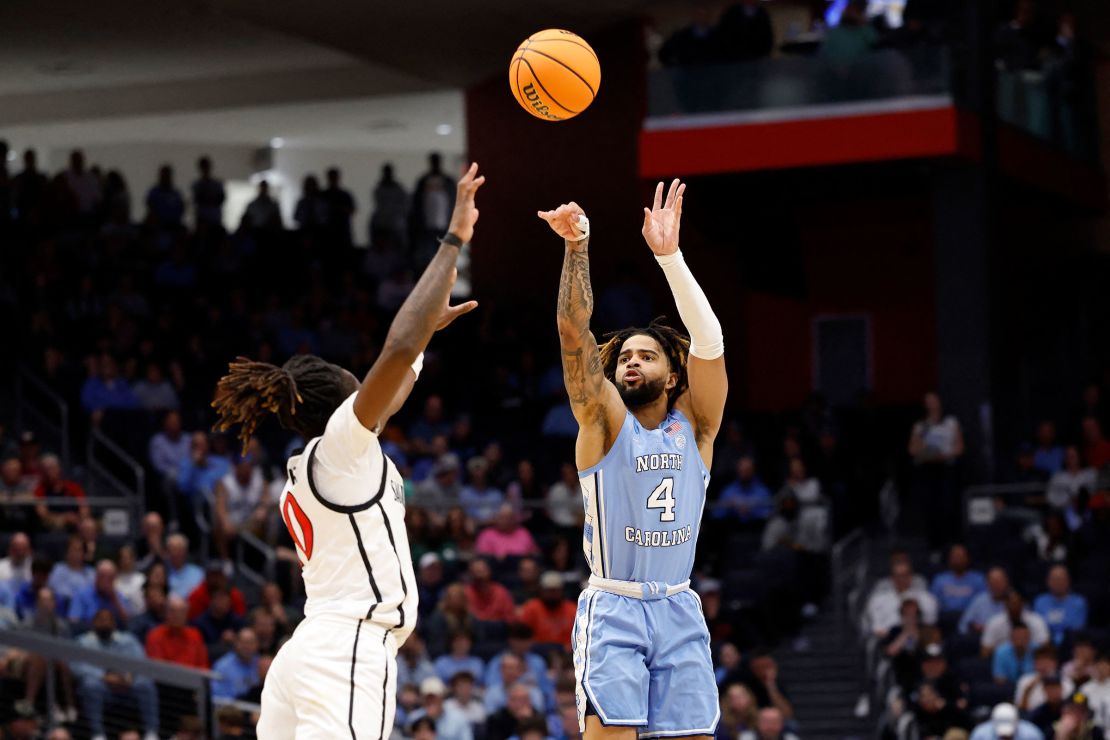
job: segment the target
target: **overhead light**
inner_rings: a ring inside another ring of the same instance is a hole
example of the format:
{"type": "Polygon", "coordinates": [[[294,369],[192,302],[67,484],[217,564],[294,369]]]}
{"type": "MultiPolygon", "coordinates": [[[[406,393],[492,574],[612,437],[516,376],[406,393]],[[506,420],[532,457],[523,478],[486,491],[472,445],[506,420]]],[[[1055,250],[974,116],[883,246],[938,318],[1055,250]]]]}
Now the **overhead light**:
{"type": "Polygon", "coordinates": [[[270,144],[271,148],[278,149],[282,148],[285,143],[284,139],[280,137],[275,137],[271,139],[270,144]]]}
{"type": "Polygon", "coordinates": [[[451,134],[453,130],[452,126],[449,124],[444,123],[437,125],[435,130],[437,135],[446,136],[451,134]]]}

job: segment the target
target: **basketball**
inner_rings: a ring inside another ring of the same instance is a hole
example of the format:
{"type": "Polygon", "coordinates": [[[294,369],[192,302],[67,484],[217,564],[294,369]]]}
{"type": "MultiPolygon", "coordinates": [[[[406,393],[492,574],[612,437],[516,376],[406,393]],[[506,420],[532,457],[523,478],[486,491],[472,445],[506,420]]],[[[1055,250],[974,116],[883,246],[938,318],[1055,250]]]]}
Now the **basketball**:
{"type": "Polygon", "coordinates": [[[532,35],[519,46],[514,54],[509,67],[509,82],[515,98],[521,106],[535,117],[549,121],[560,121],[572,118],[584,111],[593,101],[599,89],[601,77],[600,64],[594,51],[586,41],[572,32],[559,29],[548,29],[532,35]]]}

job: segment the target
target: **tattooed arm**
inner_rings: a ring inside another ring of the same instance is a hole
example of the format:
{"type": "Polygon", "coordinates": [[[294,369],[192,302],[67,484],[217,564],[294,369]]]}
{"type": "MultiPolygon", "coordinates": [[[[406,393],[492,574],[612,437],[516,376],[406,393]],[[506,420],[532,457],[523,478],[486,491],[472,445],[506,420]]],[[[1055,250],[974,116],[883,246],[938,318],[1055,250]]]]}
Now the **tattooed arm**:
{"type": "Polygon", "coordinates": [[[580,207],[573,202],[554,210],[538,213],[565,241],[565,253],[557,304],[557,321],[561,347],[564,379],[574,415],[580,426],[576,446],[576,463],[580,470],[593,466],[600,461],[613,445],[624,419],[625,407],[615,387],[604,375],[596,340],[589,327],[594,302],[589,272],[589,238],[577,241],[581,233],[576,226],[579,216],[585,215],[580,207]]]}

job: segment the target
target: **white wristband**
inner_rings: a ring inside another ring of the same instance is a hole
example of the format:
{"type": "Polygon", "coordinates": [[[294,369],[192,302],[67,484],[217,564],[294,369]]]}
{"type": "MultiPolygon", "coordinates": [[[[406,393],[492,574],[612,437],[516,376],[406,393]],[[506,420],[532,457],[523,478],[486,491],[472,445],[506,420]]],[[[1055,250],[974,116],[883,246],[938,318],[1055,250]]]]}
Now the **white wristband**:
{"type": "Polygon", "coordinates": [[[421,373],[423,367],[424,359],[424,354],[425,353],[421,352],[413,363],[412,362],[411,368],[418,379],[421,373]]]}
{"type": "Polygon", "coordinates": [[[588,238],[590,234],[590,223],[588,218],[584,215],[580,215],[575,226],[582,232],[580,236],[576,237],[568,238],[567,241],[579,242],[588,238]]]}

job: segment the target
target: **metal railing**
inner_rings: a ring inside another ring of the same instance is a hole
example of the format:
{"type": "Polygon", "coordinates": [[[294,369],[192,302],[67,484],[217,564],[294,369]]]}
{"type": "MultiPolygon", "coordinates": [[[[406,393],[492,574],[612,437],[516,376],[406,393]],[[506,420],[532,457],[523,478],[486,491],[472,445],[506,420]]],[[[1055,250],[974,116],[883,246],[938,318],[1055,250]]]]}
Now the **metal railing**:
{"type": "Polygon", "coordinates": [[[15,422],[17,430],[32,430],[41,436],[45,447],[52,451],[56,450],[64,469],[70,470],[72,461],[70,447],[69,408],[65,400],[25,366],[20,365],[16,374],[15,405],[15,422]]]}
{"type": "Polygon", "coordinates": [[[94,427],[90,433],[87,448],[87,469],[89,486],[96,496],[106,491],[129,500],[130,525],[132,533],[138,532],[137,524],[142,515],[145,501],[145,469],[122,448],[98,429],[94,427]],[[120,478],[121,473],[132,480],[126,481],[120,478]]]}
{"type": "Polygon", "coordinates": [[[862,528],[857,528],[845,536],[832,547],[830,558],[833,582],[832,587],[838,625],[845,637],[858,623],[857,614],[853,613],[858,602],[858,596],[852,597],[865,587],[869,554],[867,541],[862,528]]]}

